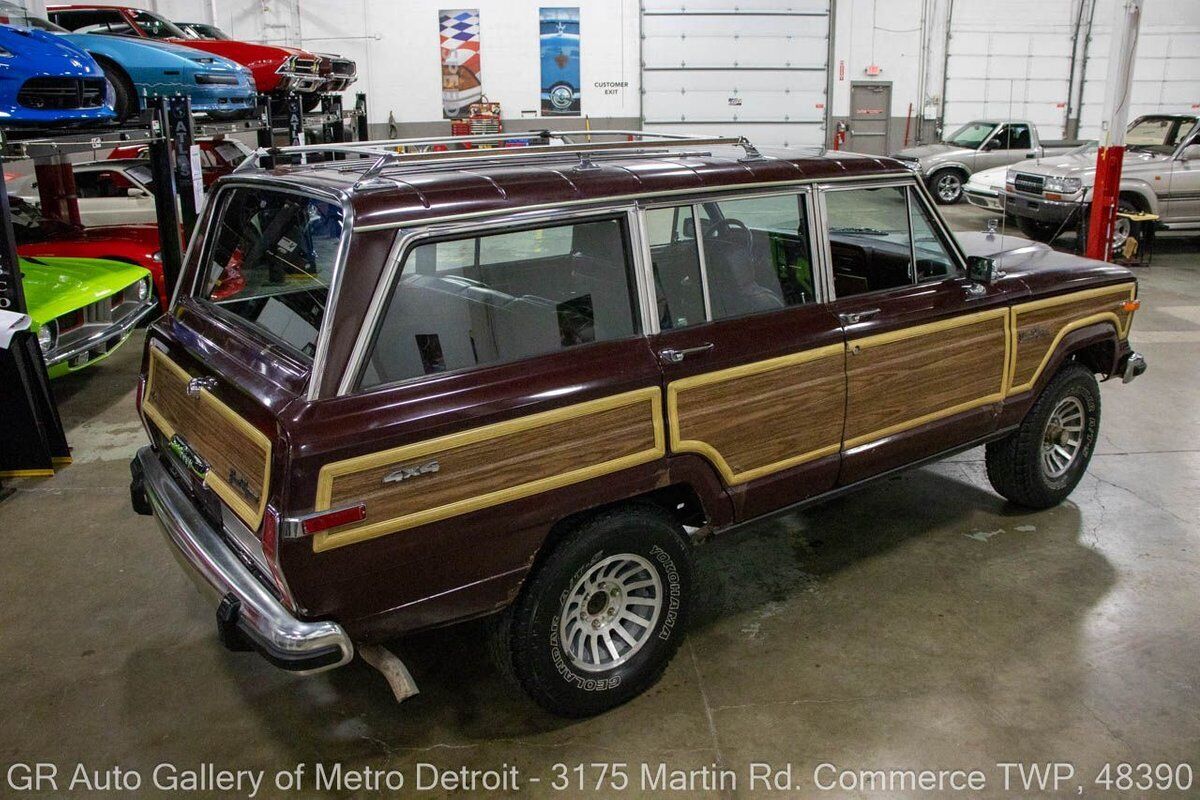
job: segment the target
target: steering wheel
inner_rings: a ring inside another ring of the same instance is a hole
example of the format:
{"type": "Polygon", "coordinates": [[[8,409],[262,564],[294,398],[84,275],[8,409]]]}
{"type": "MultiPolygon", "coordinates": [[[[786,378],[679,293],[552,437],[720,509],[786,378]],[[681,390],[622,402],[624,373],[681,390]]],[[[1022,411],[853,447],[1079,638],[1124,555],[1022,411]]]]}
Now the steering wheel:
{"type": "Polygon", "coordinates": [[[720,240],[729,242],[733,244],[739,244],[748,253],[753,250],[754,242],[753,234],[743,222],[737,219],[724,218],[720,221],[714,229],[714,237],[720,240]]]}

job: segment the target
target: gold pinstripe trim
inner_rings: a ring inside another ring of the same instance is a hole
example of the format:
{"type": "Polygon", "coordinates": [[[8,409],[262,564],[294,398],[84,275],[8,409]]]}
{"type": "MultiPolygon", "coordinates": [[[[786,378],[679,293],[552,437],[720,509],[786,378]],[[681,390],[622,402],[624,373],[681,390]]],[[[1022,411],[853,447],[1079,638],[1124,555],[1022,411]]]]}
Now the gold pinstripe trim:
{"type": "MultiPolygon", "coordinates": [[[[1007,396],[1031,390],[1036,383],[1061,342],[1068,334],[1083,327],[1102,322],[1111,322],[1119,339],[1127,339],[1133,320],[1133,313],[1130,313],[1124,327],[1115,311],[1096,313],[1064,325],[1050,343],[1041,361],[1028,382],[1014,386],[1016,367],[1016,355],[1015,351],[1009,367],[1007,396]]],[[[1083,291],[1022,304],[1012,308],[1012,326],[1014,343],[1021,313],[1108,295],[1124,295],[1129,301],[1136,298],[1136,283],[1126,283],[1118,285],[1083,291]]]]}
{"type": "Polygon", "coordinates": [[[26,478],[51,477],[55,474],[53,469],[16,469],[14,470],[0,470],[0,478],[26,478]]]}
{"type": "Polygon", "coordinates": [[[319,472],[315,511],[329,510],[335,478],[430,455],[444,451],[640,403],[649,403],[652,418],[654,446],[611,460],[413,513],[391,518],[343,532],[322,532],[313,537],[313,552],[320,552],[412,528],[552,490],[662,458],[666,452],[662,413],[662,397],[660,387],[649,387],[642,389],[522,417],[324,465],[319,472]]]}
{"type": "Polygon", "coordinates": [[[840,441],[825,447],[742,472],[735,472],[716,448],[702,440],[682,438],[678,409],[679,393],[688,389],[724,382],[840,354],[844,355],[846,345],[839,343],[832,345],[676,380],[670,383],[667,390],[667,404],[672,450],[676,452],[692,452],[705,456],[715,465],[728,484],[733,485],[743,483],[838,452],[841,446],[840,441]]]}
{"type": "MultiPolygon", "coordinates": [[[[271,442],[264,434],[244,419],[206,389],[201,389],[198,400],[207,403],[233,426],[239,429],[264,450],[264,461],[260,501],[257,507],[249,505],[237,491],[211,469],[205,475],[203,482],[229,506],[252,530],[256,530],[261,522],[267,501],[271,455],[271,442]]],[[[175,430],[150,400],[156,369],[160,364],[180,377],[185,383],[194,377],[159,350],[152,348],[146,389],[142,405],[143,413],[152,420],[168,440],[175,434],[175,430]]]]}
{"type": "Polygon", "coordinates": [[[851,340],[848,344],[851,353],[877,346],[892,343],[994,319],[1004,321],[1004,353],[999,375],[1000,383],[998,391],[978,398],[917,417],[865,434],[844,441],[843,449],[848,450],[918,426],[1004,400],[1008,389],[1011,364],[1015,362],[1015,338],[1011,312],[1007,306],[983,311],[867,337],[851,340]]]}

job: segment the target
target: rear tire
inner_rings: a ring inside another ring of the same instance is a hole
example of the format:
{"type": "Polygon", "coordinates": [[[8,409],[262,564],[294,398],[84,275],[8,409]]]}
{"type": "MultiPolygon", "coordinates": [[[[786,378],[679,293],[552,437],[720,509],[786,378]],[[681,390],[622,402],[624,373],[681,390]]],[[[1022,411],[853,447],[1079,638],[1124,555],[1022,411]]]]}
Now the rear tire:
{"type": "Polygon", "coordinates": [[[1062,368],[1047,385],[1015,432],[986,446],[987,475],[994,490],[1014,504],[1034,509],[1050,508],[1062,502],[1071,493],[1082,477],[1093,453],[1099,428],[1101,404],[1099,386],[1093,373],[1079,362],[1071,362],[1062,368]]]}
{"type": "Polygon", "coordinates": [[[565,718],[596,715],[632,699],[656,683],[684,637],[691,590],[692,566],[690,547],[680,526],[659,510],[646,506],[631,506],[600,515],[567,532],[532,576],[518,598],[499,620],[494,633],[497,661],[538,705],[565,718]]]}

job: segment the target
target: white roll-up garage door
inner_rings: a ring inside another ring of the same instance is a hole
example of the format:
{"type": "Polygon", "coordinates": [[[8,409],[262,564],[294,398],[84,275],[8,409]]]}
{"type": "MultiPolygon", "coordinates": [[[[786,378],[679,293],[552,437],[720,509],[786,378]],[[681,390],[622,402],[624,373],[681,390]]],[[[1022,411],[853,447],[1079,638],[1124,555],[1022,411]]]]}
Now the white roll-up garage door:
{"type": "Polygon", "coordinates": [[[999,4],[992,0],[953,0],[943,110],[944,127],[947,134],[968,121],[984,118],[1014,118],[1031,120],[1046,139],[1061,138],[1064,129],[1070,82],[1071,56],[1078,1],[1012,0],[999,4]]]}
{"type": "MultiPolygon", "coordinates": [[[[1200,2],[1173,2],[1169,0],[1145,0],[1132,84],[1130,118],[1149,113],[1179,113],[1200,114],[1200,2]]],[[[1114,8],[1113,0],[1098,0],[1089,50],[1080,119],[1080,138],[1100,139],[1114,8]]]]}
{"type": "Polygon", "coordinates": [[[823,144],[828,77],[829,9],[827,0],[687,0],[642,0],[642,50],[643,124],[646,129],[668,132],[746,135],[760,145],[823,144]]]}

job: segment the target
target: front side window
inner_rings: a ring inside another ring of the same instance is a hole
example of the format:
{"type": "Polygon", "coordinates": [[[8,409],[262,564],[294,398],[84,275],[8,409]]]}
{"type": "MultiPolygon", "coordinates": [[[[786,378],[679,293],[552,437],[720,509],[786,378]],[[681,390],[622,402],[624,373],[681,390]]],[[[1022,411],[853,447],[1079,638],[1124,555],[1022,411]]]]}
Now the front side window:
{"type": "Polygon", "coordinates": [[[421,244],[408,252],[385,309],[359,385],[364,389],[422,376],[523,359],[591,343],[630,337],[638,332],[624,219],[605,219],[421,244]]]}
{"type": "Polygon", "coordinates": [[[224,202],[218,210],[216,224],[205,254],[206,266],[202,271],[197,297],[239,317],[309,359],[314,355],[343,229],[342,208],[324,200],[278,190],[237,187],[223,193],[224,202]]]}
{"type": "Polygon", "coordinates": [[[129,190],[138,187],[119,170],[90,170],[75,173],[76,194],[80,199],[99,199],[129,197],[129,190]]]}
{"type": "Polygon", "coordinates": [[[942,240],[936,233],[928,212],[910,187],[891,187],[827,191],[825,198],[835,291],[838,298],[900,287],[919,281],[943,279],[956,273],[956,264],[942,240]]]}
{"type": "Polygon", "coordinates": [[[661,330],[685,327],[706,320],[728,318],[773,311],[814,301],[816,294],[804,202],[801,195],[785,194],[707,202],[702,204],[649,210],[646,217],[661,330]],[[709,314],[705,317],[702,290],[707,282],[709,314]],[[700,255],[703,254],[704,278],[700,275],[700,255]]]}

